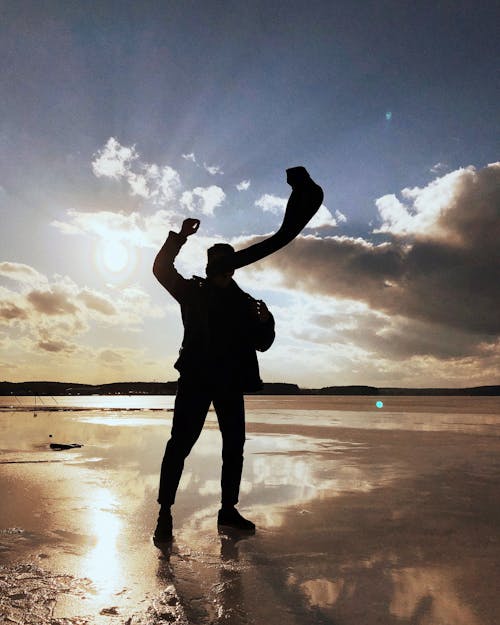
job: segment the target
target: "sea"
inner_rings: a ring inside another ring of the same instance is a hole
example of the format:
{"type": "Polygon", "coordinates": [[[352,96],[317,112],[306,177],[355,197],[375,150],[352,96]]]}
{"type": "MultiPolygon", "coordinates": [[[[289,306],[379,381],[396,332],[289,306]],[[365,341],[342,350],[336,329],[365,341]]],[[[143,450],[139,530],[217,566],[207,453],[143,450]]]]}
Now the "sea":
{"type": "MultiPolygon", "coordinates": [[[[500,397],[450,396],[331,396],[290,395],[282,396],[248,395],[245,400],[247,422],[277,424],[308,425],[355,428],[419,430],[443,430],[466,432],[500,433],[500,397]]],[[[76,395],[72,396],[0,396],[0,413],[31,412],[35,413],[52,412],[83,412],[94,415],[101,412],[104,419],[129,418],[138,413],[153,417],[155,413],[172,413],[176,396],[169,395],[76,395]]],[[[216,421],[212,406],[207,420],[216,421]]]]}
{"type": "Polygon", "coordinates": [[[0,397],[0,613],[0,622],[30,625],[162,625],[167,622],[188,625],[287,623],[298,625],[366,624],[495,625],[499,611],[500,557],[498,495],[500,480],[500,397],[445,396],[246,396],[247,437],[239,509],[257,524],[257,534],[245,537],[219,531],[216,522],[220,499],[221,438],[213,408],[209,412],[205,428],[186,461],[174,508],[174,543],[162,548],[151,539],[158,511],[157,496],[160,467],[173,416],[175,396],[126,395],[0,397]],[[52,447],[53,443],[78,447],[52,447]]]}

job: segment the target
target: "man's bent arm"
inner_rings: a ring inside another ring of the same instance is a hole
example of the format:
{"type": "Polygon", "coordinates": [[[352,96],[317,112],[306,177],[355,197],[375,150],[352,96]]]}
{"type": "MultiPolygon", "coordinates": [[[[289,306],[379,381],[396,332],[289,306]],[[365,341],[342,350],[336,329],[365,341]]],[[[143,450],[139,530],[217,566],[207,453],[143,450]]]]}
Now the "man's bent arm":
{"type": "Polygon", "coordinates": [[[157,255],[153,264],[153,273],[158,280],[169,292],[176,300],[180,302],[186,292],[188,281],[176,271],[174,261],[181,248],[187,240],[183,234],[170,231],[167,239],[157,255]]]}
{"type": "Polygon", "coordinates": [[[274,318],[270,312],[267,321],[258,321],[255,330],[255,348],[261,352],[267,351],[273,343],[275,338],[275,323],[274,318]]]}

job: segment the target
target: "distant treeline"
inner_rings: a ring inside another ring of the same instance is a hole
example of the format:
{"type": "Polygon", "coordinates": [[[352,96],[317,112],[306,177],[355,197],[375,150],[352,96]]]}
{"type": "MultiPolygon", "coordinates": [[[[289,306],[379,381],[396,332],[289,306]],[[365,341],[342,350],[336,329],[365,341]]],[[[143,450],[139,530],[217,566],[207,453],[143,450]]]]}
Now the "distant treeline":
{"type": "MultiPolygon", "coordinates": [[[[5,381],[0,383],[0,396],[14,395],[19,396],[33,395],[42,396],[93,395],[175,395],[177,388],[177,382],[121,382],[98,385],[92,385],[76,383],[41,381],[33,381],[14,383],[5,381]]],[[[500,385],[472,387],[468,388],[411,388],[377,387],[357,385],[343,386],[332,386],[315,389],[304,389],[295,384],[285,383],[265,383],[263,390],[252,394],[271,395],[359,395],[374,396],[378,395],[409,396],[500,396],[500,385]]]]}

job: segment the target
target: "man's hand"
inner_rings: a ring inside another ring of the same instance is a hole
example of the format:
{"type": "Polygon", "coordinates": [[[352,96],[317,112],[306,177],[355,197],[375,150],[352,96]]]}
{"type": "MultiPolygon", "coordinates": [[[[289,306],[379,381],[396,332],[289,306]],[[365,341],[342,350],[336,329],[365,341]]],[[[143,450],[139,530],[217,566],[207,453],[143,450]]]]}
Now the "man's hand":
{"type": "Polygon", "coordinates": [[[183,236],[187,237],[195,233],[198,229],[200,224],[200,220],[192,218],[186,218],[183,222],[180,233],[183,236]]]}
{"type": "Polygon", "coordinates": [[[270,313],[265,303],[261,300],[256,300],[253,304],[256,317],[260,322],[264,323],[268,321],[270,317],[270,313]]]}

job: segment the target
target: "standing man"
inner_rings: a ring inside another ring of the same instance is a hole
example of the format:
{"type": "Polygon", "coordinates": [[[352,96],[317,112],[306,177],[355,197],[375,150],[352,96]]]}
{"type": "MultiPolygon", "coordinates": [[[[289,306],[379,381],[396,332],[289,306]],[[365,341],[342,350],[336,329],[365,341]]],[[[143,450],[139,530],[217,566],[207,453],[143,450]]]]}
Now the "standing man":
{"type": "Polygon", "coordinates": [[[159,281],[180,304],[184,329],[184,336],[179,357],[174,366],[180,373],[172,423],[171,437],[167,444],[161,468],[158,502],[161,506],[154,536],[157,541],[172,541],[172,520],[171,511],[185,461],[201,432],[210,405],[213,401],[222,437],[221,507],[218,514],[218,525],[251,532],[255,531],[255,525],[240,514],[235,507],[238,501],[243,461],[243,451],[245,439],[244,392],[262,389],[256,351],[266,351],[274,341],[274,319],[264,303],[256,300],[241,290],[232,278],[234,270],[230,268],[235,252],[232,246],[223,243],[212,246],[207,252],[206,278],[194,277],[186,280],[175,270],[174,261],[186,238],[197,231],[200,223],[198,219],[185,219],[179,234],[171,231],[154,262],[153,273],[159,281]]]}

